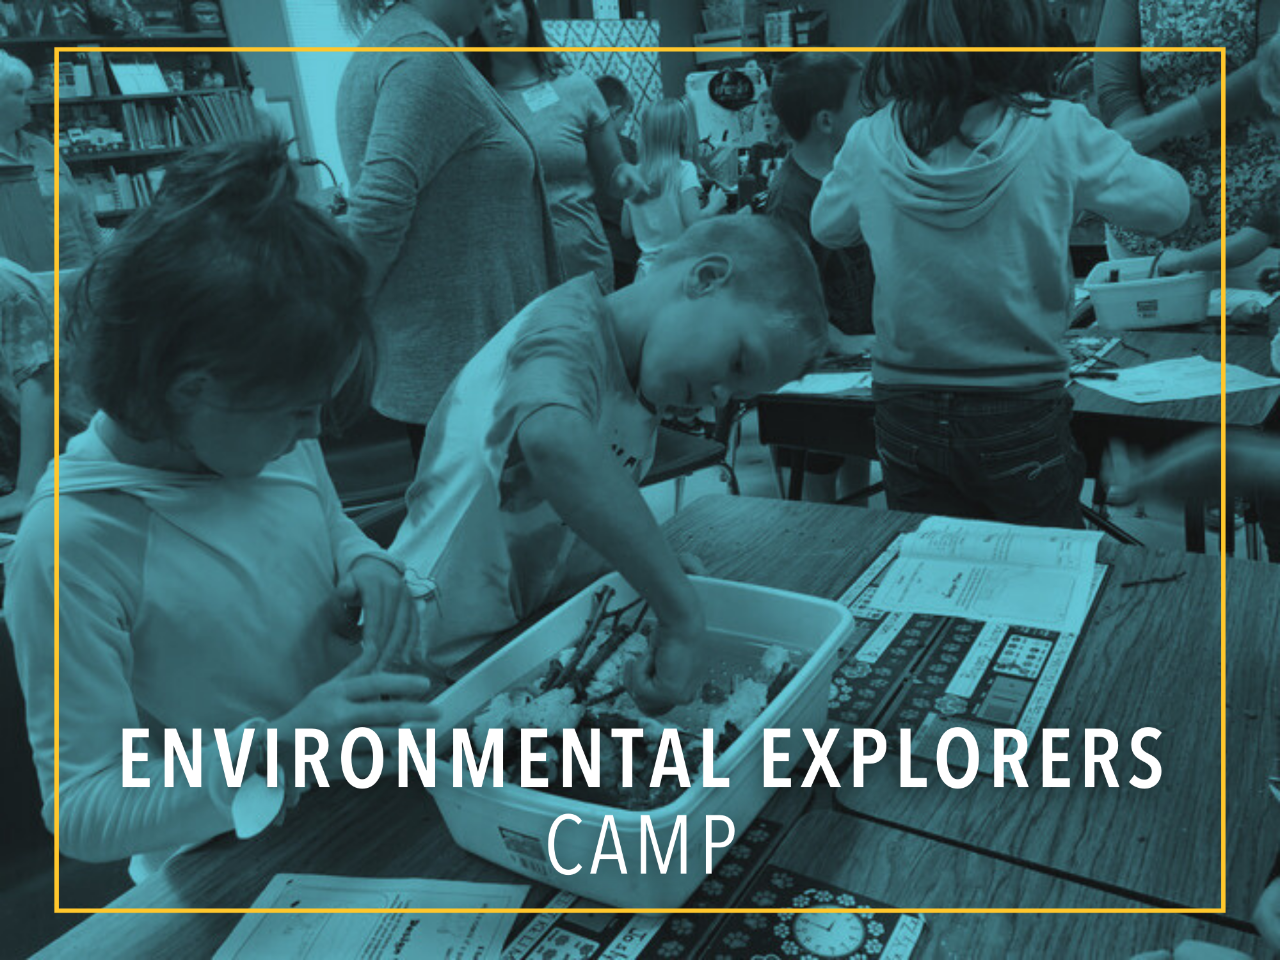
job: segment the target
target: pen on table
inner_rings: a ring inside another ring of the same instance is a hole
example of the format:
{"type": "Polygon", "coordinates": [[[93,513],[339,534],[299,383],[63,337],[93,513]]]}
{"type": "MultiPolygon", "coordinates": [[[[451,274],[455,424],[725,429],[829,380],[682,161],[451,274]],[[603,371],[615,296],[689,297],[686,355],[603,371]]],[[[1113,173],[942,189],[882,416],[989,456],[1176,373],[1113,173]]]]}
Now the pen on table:
{"type": "Polygon", "coordinates": [[[1073,374],[1074,378],[1079,379],[1097,379],[1118,380],[1118,372],[1113,370],[1094,370],[1090,369],[1073,374]]]}

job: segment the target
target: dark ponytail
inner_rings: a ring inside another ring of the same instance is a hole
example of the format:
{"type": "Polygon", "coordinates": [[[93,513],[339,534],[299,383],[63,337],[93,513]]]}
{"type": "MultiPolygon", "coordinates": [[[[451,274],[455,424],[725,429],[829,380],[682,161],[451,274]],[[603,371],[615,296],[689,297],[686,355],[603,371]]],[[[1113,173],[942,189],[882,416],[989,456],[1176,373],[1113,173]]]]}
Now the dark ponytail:
{"type": "MultiPolygon", "coordinates": [[[[867,62],[863,82],[862,98],[869,112],[891,104],[905,140],[914,152],[922,156],[959,135],[964,115],[974,105],[988,100],[1027,115],[1043,115],[1056,92],[1054,55],[1043,53],[888,52],[871,54],[867,62]]],[[[876,43],[881,47],[1043,47],[1047,40],[1048,16],[1042,0],[904,0],[876,43]]]]}
{"type": "Polygon", "coordinates": [[[153,204],[134,215],[97,257],[76,286],[70,302],[70,332],[77,344],[77,374],[90,398],[135,437],[149,439],[174,435],[167,395],[176,378],[189,370],[204,370],[221,379],[245,404],[265,406],[321,391],[325,397],[354,364],[355,406],[365,398],[373,356],[371,328],[365,303],[366,265],[361,255],[327,215],[298,198],[299,181],[285,141],[274,135],[241,142],[214,144],[192,150],[170,165],[153,204]]]}

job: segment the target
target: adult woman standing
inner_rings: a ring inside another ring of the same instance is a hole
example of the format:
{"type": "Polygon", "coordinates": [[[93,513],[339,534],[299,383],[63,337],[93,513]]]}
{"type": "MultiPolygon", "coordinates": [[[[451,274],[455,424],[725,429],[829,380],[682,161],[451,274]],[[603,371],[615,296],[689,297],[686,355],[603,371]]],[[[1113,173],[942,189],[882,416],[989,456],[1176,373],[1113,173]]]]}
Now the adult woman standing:
{"type": "MultiPolygon", "coordinates": [[[[491,83],[533,140],[544,169],[561,264],[566,278],[594,272],[603,290],[614,289],[612,253],[593,198],[599,188],[618,200],[631,196],[642,186],[634,167],[626,162],[609,108],[592,80],[581,72],[572,72],[559,56],[545,52],[516,52],[493,55],[479,51],[470,55],[473,63],[491,83]]],[[[537,9],[532,0],[490,0],[477,30],[467,37],[467,47],[544,47],[548,46],[537,9]]]]}
{"type": "MultiPolygon", "coordinates": [[[[1103,121],[1129,137],[1139,151],[1157,155],[1183,174],[1204,215],[1161,241],[1118,229],[1114,238],[1127,250],[1142,255],[1171,246],[1184,249],[1200,245],[1220,236],[1219,196],[1221,176],[1218,138],[1222,99],[1219,55],[1175,52],[1097,53],[1095,59],[1095,88],[1103,121]]],[[[1255,119],[1265,114],[1251,63],[1259,47],[1275,30],[1280,14],[1279,0],[1106,0],[1096,45],[1159,47],[1226,46],[1228,74],[1226,86],[1228,180],[1226,213],[1229,233],[1244,226],[1249,214],[1277,183],[1273,167],[1274,137],[1255,119]]]]}
{"type": "Polygon", "coordinates": [[[24,130],[32,117],[28,98],[33,82],[33,73],[23,61],[0,51],[0,166],[33,166],[49,224],[54,222],[55,169],[59,169],[60,219],[60,266],[65,269],[85,266],[102,243],[94,213],[79,191],[70,171],[58,155],[52,142],[24,130]]]}
{"type": "MultiPolygon", "coordinates": [[[[458,371],[507,320],[560,279],[540,168],[534,147],[493,89],[460,53],[359,51],[351,59],[340,84],[337,108],[339,141],[352,187],[350,234],[370,262],[372,307],[379,356],[372,403],[383,416],[407,423],[416,458],[426,422],[458,371]]],[[[370,48],[446,47],[476,26],[484,8],[483,0],[341,0],[342,14],[353,30],[368,26],[361,45],[370,48]]]]}

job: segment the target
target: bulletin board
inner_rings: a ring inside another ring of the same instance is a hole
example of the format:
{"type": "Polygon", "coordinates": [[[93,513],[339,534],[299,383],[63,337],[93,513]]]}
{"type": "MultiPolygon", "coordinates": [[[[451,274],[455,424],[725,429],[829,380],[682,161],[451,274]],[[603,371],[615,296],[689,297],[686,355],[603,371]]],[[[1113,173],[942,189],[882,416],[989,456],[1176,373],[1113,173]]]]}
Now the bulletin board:
{"type": "MultiPolygon", "coordinates": [[[[632,53],[568,53],[563,55],[571,65],[594,79],[604,75],[611,75],[625,83],[636,105],[633,117],[639,116],[647,105],[663,98],[663,86],[658,51],[654,50],[632,53]]],[[[657,47],[659,43],[659,22],[654,20],[629,19],[625,20],[550,20],[543,22],[548,44],[559,47],[657,47]]]]}

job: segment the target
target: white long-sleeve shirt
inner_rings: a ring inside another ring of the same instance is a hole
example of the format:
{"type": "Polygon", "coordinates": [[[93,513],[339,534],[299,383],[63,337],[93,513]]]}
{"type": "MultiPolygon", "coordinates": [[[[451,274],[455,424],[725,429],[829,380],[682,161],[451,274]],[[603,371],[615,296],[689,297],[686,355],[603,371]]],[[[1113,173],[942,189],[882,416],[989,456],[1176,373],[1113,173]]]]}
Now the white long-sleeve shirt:
{"type": "MultiPolygon", "coordinates": [[[[101,439],[101,413],[61,456],[59,695],[60,746],[59,782],[61,851],[80,860],[107,861],[142,854],[162,855],[233,829],[232,800],[213,742],[213,728],[228,728],[234,761],[244,726],[282,715],[352,658],[355,650],[332,632],[341,609],[336,586],[355,561],[364,556],[388,557],[343,514],[316,442],[305,442],[250,480],[234,480],[142,468],[119,462],[101,439]],[[179,766],[174,787],[164,788],[162,728],[205,731],[202,788],[187,788],[179,766]],[[150,776],[151,788],[123,787],[122,729],[150,728],[149,763],[134,764],[134,776],[150,776]]],[[[38,487],[7,565],[5,610],[26,702],[28,731],[42,790],[44,820],[51,830],[54,820],[54,503],[51,470],[38,487]]]]}
{"type": "Polygon", "coordinates": [[[871,252],[876,280],[873,313],[877,338],[872,374],[879,384],[938,388],[1025,389],[1064,383],[1068,364],[1062,341],[1073,300],[1068,236],[1078,214],[1086,209],[1126,227],[1163,235],[1185,222],[1191,204],[1187,185],[1172,167],[1137,154],[1125,139],[1104,126],[1079,105],[1056,100],[1042,117],[975,106],[979,144],[974,148],[954,139],[921,158],[906,144],[891,106],[854,124],[814,204],[810,222],[814,238],[837,250],[864,238],[871,252]]]}

